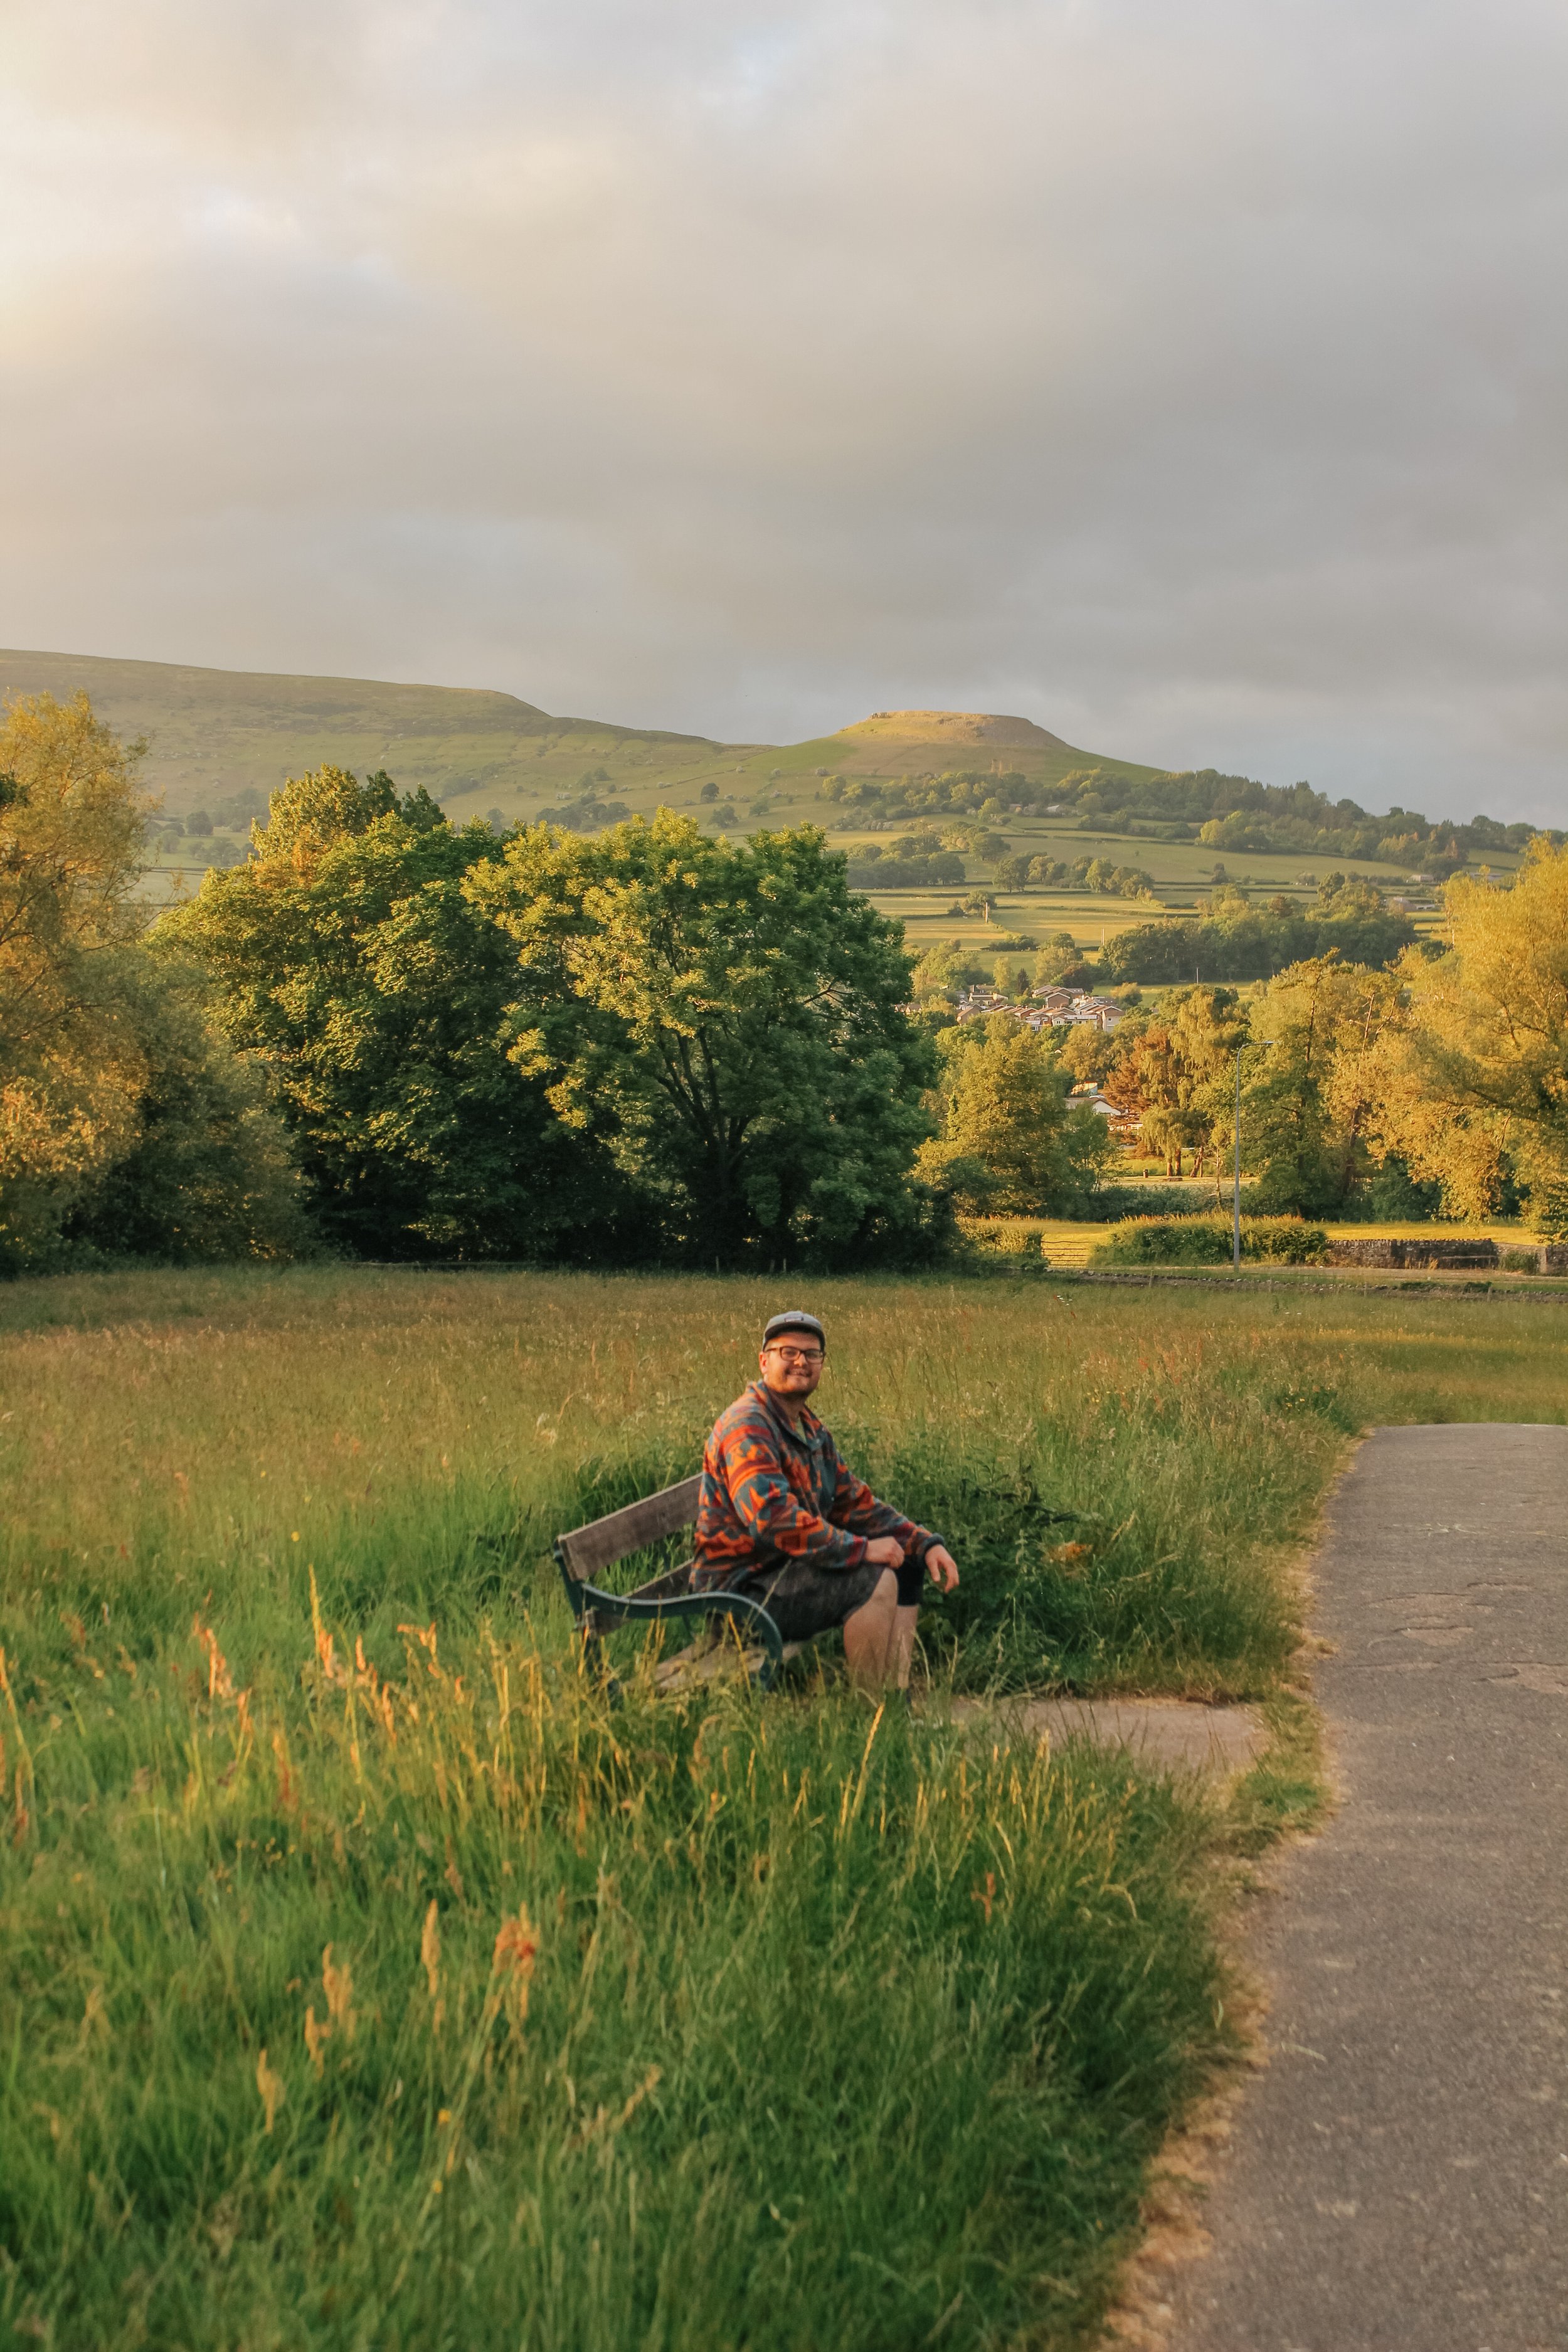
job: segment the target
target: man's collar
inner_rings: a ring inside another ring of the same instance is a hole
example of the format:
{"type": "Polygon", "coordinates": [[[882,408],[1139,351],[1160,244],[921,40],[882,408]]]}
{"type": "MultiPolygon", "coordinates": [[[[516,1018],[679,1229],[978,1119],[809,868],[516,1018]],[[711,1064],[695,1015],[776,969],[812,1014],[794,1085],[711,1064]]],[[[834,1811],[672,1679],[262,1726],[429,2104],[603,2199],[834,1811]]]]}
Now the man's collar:
{"type": "Polygon", "coordinates": [[[800,1441],[811,1441],[821,1432],[822,1423],[808,1405],[802,1405],[799,1423],[793,1423],[765,1381],[759,1378],[750,1382],[750,1388],[760,1399],[779,1428],[792,1438],[800,1441]]]}

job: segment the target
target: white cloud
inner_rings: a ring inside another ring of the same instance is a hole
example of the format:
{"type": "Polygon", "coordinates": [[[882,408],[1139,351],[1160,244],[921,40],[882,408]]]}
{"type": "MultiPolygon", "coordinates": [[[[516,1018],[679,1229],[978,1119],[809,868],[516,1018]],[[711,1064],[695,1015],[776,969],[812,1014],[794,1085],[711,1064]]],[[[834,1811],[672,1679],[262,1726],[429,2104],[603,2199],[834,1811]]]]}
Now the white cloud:
{"type": "Polygon", "coordinates": [[[8,454],[0,640],[176,659],[500,684],[551,707],[778,740],[900,702],[1017,709],[1091,746],[1466,810],[1479,803],[1564,820],[1562,425],[1568,20],[1532,0],[1279,0],[1266,10],[1234,0],[988,0],[762,5],[267,0],[267,6],[58,0],[5,30],[0,129],[18,202],[0,223],[0,423],[8,454]]]}

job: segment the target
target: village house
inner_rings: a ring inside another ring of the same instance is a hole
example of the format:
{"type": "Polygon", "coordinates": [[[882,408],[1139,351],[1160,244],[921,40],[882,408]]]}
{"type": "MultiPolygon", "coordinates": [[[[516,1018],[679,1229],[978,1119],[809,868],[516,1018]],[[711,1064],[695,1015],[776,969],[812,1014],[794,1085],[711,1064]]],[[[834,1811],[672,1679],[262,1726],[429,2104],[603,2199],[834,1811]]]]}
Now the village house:
{"type": "Polygon", "coordinates": [[[1016,1005],[992,987],[976,984],[960,994],[957,1009],[958,1023],[1000,1014],[1018,1020],[1036,1031],[1047,1024],[1057,1028],[1089,1024],[1107,1032],[1120,1022],[1122,1009],[1111,999],[1053,986],[1034,989],[1030,1005],[1016,1005]]]}

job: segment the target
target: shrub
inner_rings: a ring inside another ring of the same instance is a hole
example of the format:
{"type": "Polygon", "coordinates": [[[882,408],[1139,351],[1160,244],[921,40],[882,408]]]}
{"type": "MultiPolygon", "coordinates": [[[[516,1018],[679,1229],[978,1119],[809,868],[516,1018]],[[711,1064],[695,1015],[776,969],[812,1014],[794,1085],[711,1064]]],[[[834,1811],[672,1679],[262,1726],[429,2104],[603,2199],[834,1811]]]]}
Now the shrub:
{"type": "MultiPolygon", "coordinates": [[[[1205,1218],[1179,1219],[1129,1218],[1112,1227],[1089,1255],[1089,1266],[1218,1265],[1232,1261],[1233,1228],[1229,1219],[1205,1218]]],[[[1243,1218],[1242,1255],[1248,1260],[1292,1264],[1323,1263],[1327,1255],[1327,1237],[1324,1230],[1296,1218],[1243,1218]]]]}
{"type": "Polygon", "coordinates": [[[1216,1221],[1196,1218],[1178,1220],[1133,1218],[1110,1228],[1106,1239],[1091,1251],[1089,1261],[1090,1267],[1135,1265],[1223,1264],[1231,1258],[1231,1234],[1216,1221]]]}

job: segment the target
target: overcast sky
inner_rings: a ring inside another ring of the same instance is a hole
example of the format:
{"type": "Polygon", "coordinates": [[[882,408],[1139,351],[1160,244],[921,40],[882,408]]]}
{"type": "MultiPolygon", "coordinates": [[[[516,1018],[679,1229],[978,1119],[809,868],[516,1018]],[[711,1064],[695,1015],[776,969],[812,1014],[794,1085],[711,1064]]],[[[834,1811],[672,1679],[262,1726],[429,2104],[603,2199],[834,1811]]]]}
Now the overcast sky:
{"type": "Polygon", "coordinates": [[[1020,712],[1093,749],[1173,766],[1208,763],[1446,814],[1493,810],[1568,823],[1564,354],[1568,321],[1568,9],[1543,0],[0,0],[0,644],[230,666],[498,686],[559,711],[781,741],[902,704],[1020,712]]]}

